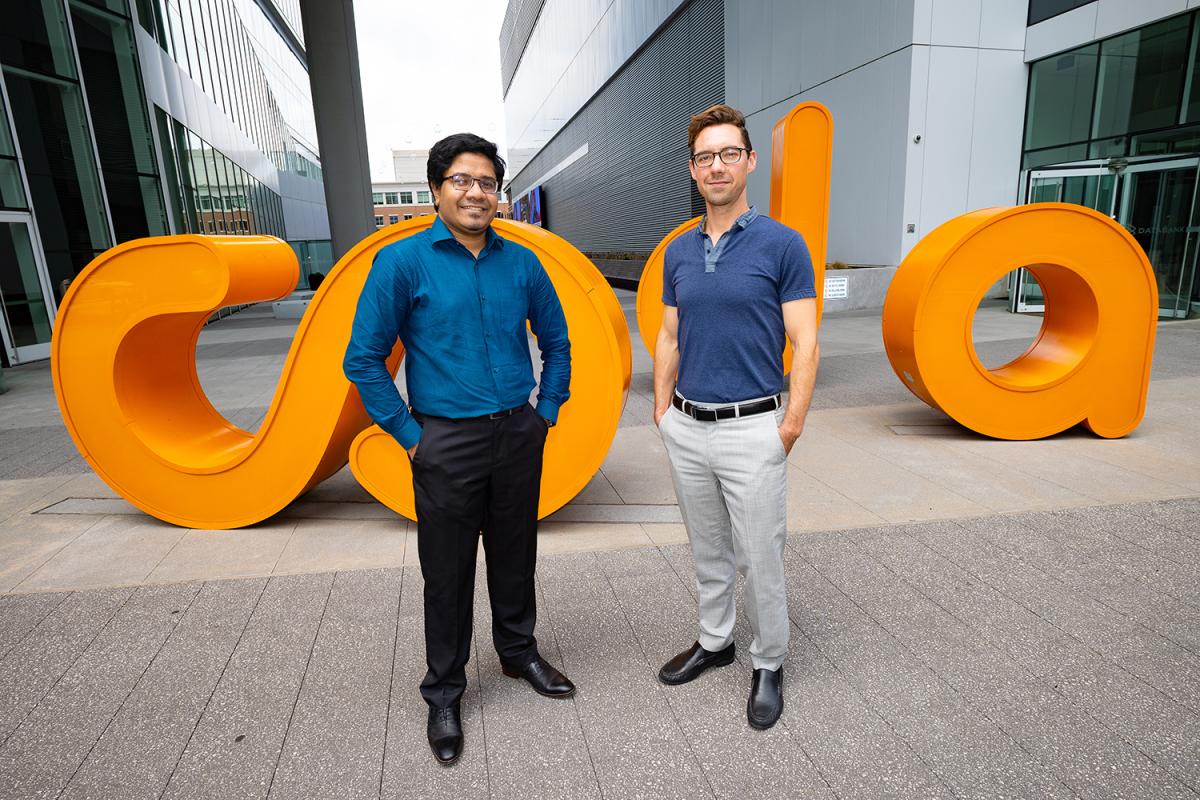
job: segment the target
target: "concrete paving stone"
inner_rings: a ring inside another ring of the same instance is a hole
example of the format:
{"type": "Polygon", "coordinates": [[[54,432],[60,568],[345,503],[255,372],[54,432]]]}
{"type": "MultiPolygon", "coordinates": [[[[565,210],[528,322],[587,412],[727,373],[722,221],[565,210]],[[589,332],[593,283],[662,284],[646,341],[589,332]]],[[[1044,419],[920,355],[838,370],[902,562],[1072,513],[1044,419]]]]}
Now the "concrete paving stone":
{"type": "MultiPolygon", "coordinates": [[[[475,595],[477,640],[480,644],[475,660],[482,698],[490,792],[495,797],[601,798],[600,788],[592,763],[575,699],[554,699],[538,696],[526,682],[503,676],[498,655],[491,645],[491,616],[489,612],[485,580],[480,575],[475,595]]],[[[538,590],[539,621],[535,633],[540,654],[553,665],[563,669],[564,658],[559,648],[556,632],[556,608],[547,601],[540,584],[538,590]]],[[[577,687],[577,691],[585,691],[587,687],[577,687]]]]}
{"type": "MultiPolygon", "coordinates": [[[[0,666],[0,744],[6,741],[100,633],[132,594],[132,589],[113,589],[85,593],[9,596],[4,598],[6,610],[12,604],[27,610],[40,609],[47,599],[54,604],[51,611],[38,620],[37,624],[9,647],[0,666]]],[[[14,610],[13,621],[29,617],[14,610]]]]}
{"type": "Polygon", "coordinates": [[[103,518],[63,548],[15,587],[16,591],[39,591],[137,584],[142,582],[185,534],[185,530],[149,517],[112,516],[103,518]]]}
{"type": "Polygon", "coordinates": [[[793,464],[789,464],[787,471],[787,526],[789,531],[807,531],[881,524],[887,522],[881,515],[867,509],[824,483],[820,479],[805,472],[793,464]]]}
{"type": "Polygon", "coordinates": [[[631,523],[591,523],[542,521],[538,527],[538,551],[540,555],[551,555],[560,553],[651,547],[653,543],[642,525],[631,523]]]}
{"type": "Polygon", "coordinates": [[[682,524],[642,523],[642,527],[652,542],[656,545],[667,545],[685,543],[689,541],[686,527],[682,524]]]}
{"type": "Polygon", "coordinates": [[[379,791],[392,673],[401,578],[400,569],[337,573],[283,746],[271,791],[277,797],[333,798],[376,796],[379,791]]]}
{"type": "Polygon", "coordinates": [[[681,523],[682,519],[677,505],[643,505],[619,503],[610,505],[594,504],[569,504],[545,519],[551,522],[604,523],[681,523]]]}
{"type": "Polygon", "coordinates": [[[1200,539],[1200,500],[1193,498],[1179,499],[1130,504],[1124,507],[1124,512],[1158,522],[1167,530],[1196,539],[1200,539]]]}
{"type": "MultiPolygon", "coordinates": [[[[663,689],[673,713],[718,797],[834,797],[825,781],[787,725],[782,723],[766,732],[754,731],[745,720],[745,704],[752,671],[745,651],[741,659],[729,667],[713,670],[692,683],[663,689]]],[[[695,602],[675,574],[658,569],[654,571],[626,571],[610,576],[610,581],[642,650],[647,653],[652,672],[689,644],[688,635],[671,635],[672,631],[694,624],[695,602]]],[[[791,719],[786,708],[784,720],[791,719]]]]}
{"type": "Polygon", "coordinates": [[[1119,439],[1103,439],[1092,436],[1075,436],[1057,437],[1052,445],[1062,452],[1062,458],[1073,458],[1081,455],[1161,481],[1188,493],[1200,492],[1200,452],[1181,446],[1177,439],[1172,450],[1163,450],[1153,440],[1160,437],[1152,425],[1147,430],[1140,430],[1130,437],[1119,439]]]}
{"type": "Polygon", "coordinates": [[[989,509],[914,473],[853,445],[814,421],[808,424],[804,434],[789,454],[788,462],[825,484],[836,487],[841,494],[887,521],[896,522],[984,514],[989,509]]]}
{"type": "Polygon", "coordinates": [[[73,479],[60,476],[12,480],[0,478],[0,523],[6,522],[9,518],[22,512],[32,503],[73,479]]]}
{"type": "Polygon", "coordinates": [[[601,469],[594,475],[580,492],[571,500],[569,505],[590,505],[594,504],[609,505],[622,502],[620,497],[601,469]]]}
{"type": "Polygon", "coordinates": [[[6,799],[57,796],[79,768],[186,612],[201,586],[195,583],[168,586],[139,588],[130,598],[0,748],[0,786],[7,786],[6,799]]]}
{"type": "Polygon", "coordinates": [[[910,412],[910,406],[889,406],[876,409],[830,414],[828,423],[832,433],[852,444],[976,503],[990,511],[1008,511],[1025,508],[1055,508],[1092,502],[1089,498],[1056,485],[1040,480],[1009,466],[973,456],[964,445],[979,439],[978,435],[954,425],[951,434],[929,439],[886,435],[883,431],[895,428],[910,412]]]}
{"type": "Polygon", "coordinates": [[[219,797],[224,798],[263,798],[267,796],[334,578],[333,574],[271,577],[167,784],[163,798],[219,797]]]}
{"type": "Polygon", "coordinates": [[[36,514],[55,515],[72,515],[95,516],[122,515],[139,517],[146,516],[144,512],[122,499],[118,498],[64,498],[37,510],[36,514]]]}
{"type": "Polygon", "coordinates": [[[397,798],[489,798],[488,757],[478,670],[478,626],[468,669],[468,685],[461,702],[464,748],[460,760],[450,769],[436,764],[427,743],[426,730],[428,707],[417,689],[426,671],[423,625],[423,583],[419,568],[405,566],[403,573],[396,638],[386,743],[380,796],[386,800],[397,798]]]}
{"type": "Polygon", "coordinates": [[[785,663],[785,716],[781,722],[800,739],[824,778],[839,797],[904,798],[949,798],[954,796],[948,787],[868,703],[799,628],[795,626],[788,659],[785,663]]]}
{"type": "Polygon", "coordinates": [[[99,521],[95,518],[49,519],[37,516],[17,515],[0,524],[0,592],[10,591],[43,565],[64,547],[76,539],[99,521]]]}
{"type": "Polygon", "coordinates": [[[601,468],[605,476],[624,503],[643,505],[674,505],[676,501],[667,455],[657,429],[650,425],[619,428],[601,468]]]}
{"type": "Polygon", "coordinates": [[[146,578],[150,582],[166,582],[190,580],[212,580],[228,578],[270,575],[297,525],[294,521],[272,519],[251,527],[232,530],[189,530],[146,578]]]}
{"type": "Polygon", "coordinates": [[[819,589],[793,593],[792,586],[816,586],[803,573],[814,568],[797,555],[785,558],[790,597],[805,596],[805,605],[823,619],[841,618],[848,623],[848,632],[861,641],[853,644],[837,639],[809,635],[835,667],[867,697],[870,704],[958,796],[1071,796],[1070,790],[1039,760],[1031,756],[898,642],[885,632],[843,593],[819,589]]]}
{"type": "Polygon", "coordinates": [[[0,596],[0,661],[49,615],[57,607],[69,597],[70,593],[45,593],[29,595],[10,595],[0,596]]]}
{"type": "Polygon", "coordinates": [[[226,581],[205,584],[180,619],[171,636],[145,672],[61,795],[65,798],[91,798],[111,800],[160,796],[217,684],[266,584],[264,580],[226,581]]]}
{"type": "Polygon", "coordinates": [[[325,501],[314,501],[306,497],[295,501],[280,511],[275,517],[283,519],[303,519],[348,521],[369,520],[403,524],[404,520],[392,510],[373,499],[359,502],[325,501]]]}
{"type": "Polygon", "coordinates": [[[299,520],[275,567],[276,574],[402,566],[404,562],[405,534],[408,526],[407,521],[397,518],[393,520],[323,521],[305,519],[299,520]]]}
{"type": "Polygon", "coordinates": [[[597,565],[586,563],[597,556],[585,554],[548,558],[538,568],[547,604],[555,608],[556,618],[573,620],[573,626],[555,630],[568,673],[580,688],[576,700],[595,770],[605,797],[678,797],[711,796],[714,792],[672,711],[655,676],[659,664],[650,665],[636,640],[609,581],[597,565]]]}
{"type": "Polygon", "coordinates": [[[1195,797],[1191,789],[1152,758],[1125,739],[1120,728],[1111,727],[1090,714],[1086,709],[1050,687],[1027,683],[1013,683],[1009,693],[987,709],[990,716],[1028,751],[1054,767],[1057,775],[1081,797],[1163,798],[1172,797],[1195,797]]]}
{"type": "Polygon", "coordinates": [[[1091,499],[1097,503],[1114,503],[1173,497],[1186,493],[1186,489],[1079,453],[1069,457],[1050,440],[1032,441],[981,440],[961,444],[970,456],[992,460],[1023,472],[1040,480],[1056,484],[1091,499]]]}
{"type": "Polygon", "coordinates": [[[317,502],[348,502],[378,503],[358,482],[347,465],[303,495],[300,499],[304,501],[317,502]]]}
{"type": "Polygon", "coordinates": [[[597,553],[596,561],[603,572],[611,581],[616,578],[645,575],[649,576],[670,575],[672,580],[676,580],[670,565],[657,547],[642,549],[626,549],[597,553]]]}
{"type": "Polygon", "coordinates": [[[1071,701],[1102,722],[1176,778],[1190,786],[1195,791],[1200,789],[1200,718],[1116,665],[1101,662],[1094,669],[1063,680],[1056,687],[1071,701]]]}

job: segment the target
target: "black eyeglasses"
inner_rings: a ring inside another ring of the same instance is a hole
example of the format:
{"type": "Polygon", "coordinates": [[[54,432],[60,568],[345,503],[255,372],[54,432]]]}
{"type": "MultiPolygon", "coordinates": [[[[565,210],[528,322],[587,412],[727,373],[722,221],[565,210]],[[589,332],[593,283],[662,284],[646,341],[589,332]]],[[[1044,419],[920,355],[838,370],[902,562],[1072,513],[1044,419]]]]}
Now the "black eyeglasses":
{"type": "Polygon", "coordinates": [[[483,177],[479,178],[463,173],[457,173],[444,177],[442,181],[449,181],[456,190],[465,192],[470,190],[476,182],[484,193],[495,194],[499,186],[497,179],[490,177],[483,177]]]}
{"type": "Polygon", "coordinates": [[[703,168],[711,166],[718,155],[723,163],[728,164],[733,164],[740,161],[743,153],[749,153],[748,148],[736,147],[726,147],[718,151],[701,152],[693,154],[690,160],[697,167],[703,168]]]}

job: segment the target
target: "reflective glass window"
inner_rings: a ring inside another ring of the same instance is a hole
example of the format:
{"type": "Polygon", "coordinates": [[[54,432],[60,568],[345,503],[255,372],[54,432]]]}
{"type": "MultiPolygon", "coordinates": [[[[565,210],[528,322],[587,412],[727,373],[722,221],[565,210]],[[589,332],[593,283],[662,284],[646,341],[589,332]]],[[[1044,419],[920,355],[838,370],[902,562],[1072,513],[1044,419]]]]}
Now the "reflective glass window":
{"type": "Polygon", "coordinates": [[[384,193],[377,193],[372,194],[373,205],[384,205],[384,193]]]}
{"type": "Polygon", "coordinates": [[[396,205],[399,201],[399,197],[398,193],[394,192],[385,193],[386,204],[391,205],[396,205]]]}
{"type": "Polygon", "coordinates": [[[73,79],[77,78],[75,63],[71,48],[65,8],[61,0],[30,0],[26,2],[0,1],[0,62],[39,73],[73,79]]]}
{"type": "Polygon", "coordinates": [[[57,291],[64,291],[63,281],[70,279],[96,255],[113,245],[111,237],[80,89],[77,84],[53,78],[46,78],[5,65],[4,71],[15,129],[29,183],[30,199],[36,212],[45,255],[57,291]]]}
{"type": "Polygon", "coordinates": [[[149,116],[144,99],[131,20],[76,0],[72,0],[71,9],[84,86],[88,93],[90,113],[117,242],[167,233],[166,213],[157,183],[158,171],[149,116]]]}
{"type": "Polygon", "coordinates": [[[1099,45],[1092,45],[1034,63],[1031,67],[1025,141],[1025,147],[1028,151],[1089,140],[1095,90],[1099,45]]]}
{"type": "Polygon", "coordinates": [[[400,203],[405,204],[412,204],[413,200],[413,194],[410,190],[409,192],[400,192],[400,203]]]}
{"type": "Polygon", "coordinates": [[[1095,118],[1092,137],[1101,138],[1178,124],[1188,55],[1190,17],[1180,16],[1101,42],[1095,118]]]}
{"type": "Polygon", "coordinates": [[[417,191],[417,199],[418,203],[423,204],[428,204],[432,202],[431,195],[431,191],[417,191]]]}

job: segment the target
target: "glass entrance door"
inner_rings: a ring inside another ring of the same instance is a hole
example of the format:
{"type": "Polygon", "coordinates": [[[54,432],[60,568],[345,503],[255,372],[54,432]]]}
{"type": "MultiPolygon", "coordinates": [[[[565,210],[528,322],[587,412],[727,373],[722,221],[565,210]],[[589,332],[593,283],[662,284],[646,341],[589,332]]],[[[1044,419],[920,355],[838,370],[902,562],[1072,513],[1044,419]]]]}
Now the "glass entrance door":
{"type": "MultiPolygon", "coordinates": [[[[1080,204],[1100,211],[1111,217],[1116,217],[1118,175],[1104,167],[1087,167],[1085,168],[1035,171],[1030,175],[1027,196],[1027,203],[1044,202],[1062,202],[1080,204]]],[[[1044,300],[1040,286],[1027,270],[1021,269],[1014,272],[1010,284],[1010,310],[1021,313],[1044,311],[1044,300]]]]}
{"type": "Polygon", "coordinates": [[[0,336],[11,363],[49,358],[54,309],[46,271],[35,243],[30,215],[26,213],[0,212],[0,336]]]}
{"type": "MultiPolygon", "coordinates": [[[[1155,270],[1159,295],[1159,316],[1165,318],[1184,318],[1200,311],[1200,286],[1196,282],[1197,259],[1200,248],[1200,205],[1196,201],[1199,188],[1200,158],[1152,160],[1122,164],[1113,169],[1099,163],[1034,171],[1029,174],[1026,202],[1070,202],[1093,208],[1113,218],[1126,228],[1142,246],[1155,270]]],[[[1040,288],[1028,272],[1023,269],[1016,272],[1010,283],[1010,309],[1019,312],[1037,312],[1045,310],[1040,288]]]]}
{"type": "Polygon", "coordinates": [[[1118,219],[1142,246],[1155,269],[1161,318],[1187,318],[1191,309],[1191,298],[1195,279],[1200,222],[1197,218],[1197,168],[1200,158],[1166,167],[1151,165],[1130,166],[1123,175],[1118,219]]]}

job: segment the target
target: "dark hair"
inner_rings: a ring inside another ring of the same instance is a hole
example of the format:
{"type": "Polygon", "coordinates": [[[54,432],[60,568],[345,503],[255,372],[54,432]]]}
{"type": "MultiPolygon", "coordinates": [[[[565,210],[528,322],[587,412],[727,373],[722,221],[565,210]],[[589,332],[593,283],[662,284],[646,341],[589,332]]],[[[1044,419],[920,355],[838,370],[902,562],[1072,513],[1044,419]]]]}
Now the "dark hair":
{"type": "Polygon", "coordinates": [[[443,138],[430,148],[427,164],[427,179],[431,189],[440,186],[444,180],[446,171],[457,157],[463,153],[474,153],[484,156],[492,161],[498,183],[502,185],[505,173],[505,161],[499,154],[497,145],[479,136],[469,133],[458,133],[443,138]]]}
{"type": "Polygon", "coordinates": [[[724,124],[730,124],[740,129],[744,145],[747,150],[753,150],[745,124],[745,118],[742,113],[725,104],[719,104],[710,107],[692,117],[688,129],[688,140],[689,152],[693,151],[695,141],[701,131],[708,127],[724,124]]]}

